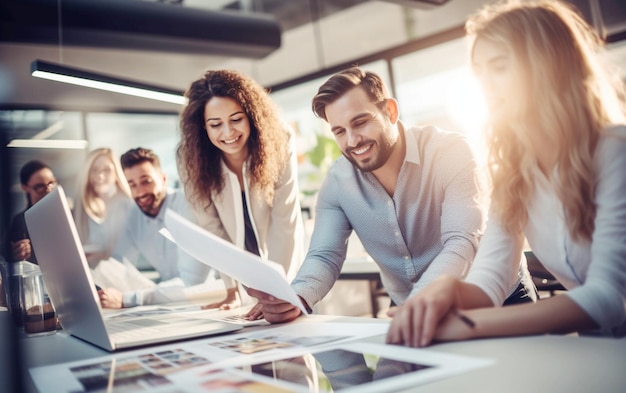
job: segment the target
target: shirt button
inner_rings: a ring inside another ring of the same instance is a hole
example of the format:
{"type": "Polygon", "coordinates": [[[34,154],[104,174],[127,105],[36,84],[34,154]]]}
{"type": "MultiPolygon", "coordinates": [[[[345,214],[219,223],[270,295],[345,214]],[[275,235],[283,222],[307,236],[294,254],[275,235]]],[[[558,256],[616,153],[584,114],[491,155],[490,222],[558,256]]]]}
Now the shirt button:
{"type": "Polygon", "coordinates": [[[390,206],[394,203],[390,200],[387,202],[388,206],[390,206]]]}
{"type": "Polygon", "coordinates": [[[409,260],[409,256],[405,256],[404,258],[405,260],[409,260]]]}
{"type": "Polygon", "coordinates": [[[398,231],[396,231],[395,234],[395,236],[400,236],[400,232],[398,231]]]}

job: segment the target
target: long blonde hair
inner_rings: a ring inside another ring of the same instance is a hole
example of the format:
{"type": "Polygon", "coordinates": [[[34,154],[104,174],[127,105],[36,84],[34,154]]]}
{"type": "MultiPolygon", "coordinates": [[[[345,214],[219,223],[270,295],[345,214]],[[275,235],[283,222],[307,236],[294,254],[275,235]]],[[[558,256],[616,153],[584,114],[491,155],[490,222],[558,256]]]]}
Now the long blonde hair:
{"type": "Polygon", "coordinates": [[[478,38],[506,46],[519,66],[522,90],[516,103],[516,113],[504,122],[491,124],[489,139],[489,162],[492,181],[492,210],[510,233],[521,233],[528,222],[527,208],[534,189],[533,169],[538,161],[527,133],[538,132],[555,150],[556,174],[546,173],[557,189],[558,196],[563,206],[569,231],[573,239],[591,240],[596,212],[593,156],[601,133],[607,125],[624,122],[623,83],[617,78],[611,78],[611,73],[600,61],[599,53],[602,49],[602,41],[591,27],[569,6],[557,0],[521,1],[507,1],[487,6],[468,19],[466,26],[467,35],[472,39],[472,50],[478,38]]]}
{"type": "Polygon", "coordinates": [[[74,200],[74,216],[78,229],[79,233],[85,242],[88,237],[88,218],[92,218],[95,222],[102,222],[105,218],[107,214],[107,206],[104,200],[97,195],[89,180],[91,168],[96,159],[102,156],[106,157],[113,163],[115,175],[115,183],[117,192],[123,194],[130,199],[130,192],[129,187],[121,168],[119,161],[110,148],[98,148],[91,151],[87,156],[79,174],[76,188],[77,194],[74,200]]]}

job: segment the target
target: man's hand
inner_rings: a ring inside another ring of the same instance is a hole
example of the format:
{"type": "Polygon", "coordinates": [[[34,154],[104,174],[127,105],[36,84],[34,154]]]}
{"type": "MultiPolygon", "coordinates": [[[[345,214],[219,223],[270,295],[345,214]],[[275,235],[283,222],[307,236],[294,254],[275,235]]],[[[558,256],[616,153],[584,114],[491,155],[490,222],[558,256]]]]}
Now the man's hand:
{"type": "Polygon", "coordinates": [[[118,309],[123,308],[123,294],[118,290],[114,288],[105,288],[99,290],[98,293],[102,307],[107,308],[118,309]]]}
{"type": "Polygon", "coordinates": [[[261,291],[250,288],[246,290],[249,295],[258,299],[258,304],[261,304],[263,316],[264,316],[265,320],[271,323],[283,323],[291,321],[300,316],[302,312],[298,307],[261,291]]]}
{"type": "Polygon", "coordinates": [[[252,321],[258,320],[264,318],[264,315],[262,310],[264,306],[260,303],[255,304],[250,311],[244,315],[245,318],[252,321]]]}
{"type": "Polygon", "coordinates": [[[451,277],[443,277],[434,281],[419,293],[408,299],[406,303],[401,306],[390,309],[387,314],[393,318],[387,335],[386,342],[392,344],[404,345],[414,347],[423,347],[429,345],[436,335],[439,322],[452,310],[456,307],[456,291],[455,286],[459,279],[451,277]]]}
{"type": "Polygon", "coordinates": [[[29,239],[22,239],[12,243],[12,254],[15,261],[19,261],[26,260],[31,257],[32,251],[31,244],[29,239]]]}
{"type": "Polygon", "coordinates": [[[227,293],[226,298],[218,302],[213,303],[200,307],[203,309],[212,309],[229,310],[234,309],[241,306],[241,299],[237,287],[227,289],[227,293]]]}

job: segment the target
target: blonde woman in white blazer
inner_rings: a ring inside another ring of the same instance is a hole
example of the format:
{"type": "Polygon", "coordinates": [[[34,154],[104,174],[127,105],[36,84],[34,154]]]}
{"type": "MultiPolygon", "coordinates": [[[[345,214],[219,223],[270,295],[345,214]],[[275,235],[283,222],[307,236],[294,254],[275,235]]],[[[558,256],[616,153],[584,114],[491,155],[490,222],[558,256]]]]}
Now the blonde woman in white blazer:
{"type": "MultiPolygon", "coordinates": [[[[304,257],[304,231],[301,216],[297,172],[297,161],[293,133],[279,120],[278,112],[266,91],[256,82],[242,73],[227,70],[208,71],[198,80],[192,83],[186,94],[188,101],[181,115],[181,140],[177,152],[178,166],[187,197],[194,210],[198,224],[209,231],[252,253],[283,265],[290,281],[295,275],[304,257]]],[[[228,309],[241,305],[242,293],[235,282],[223,275],[227,290],[226,297],[220,302],[204,307],[228,309]]]]}

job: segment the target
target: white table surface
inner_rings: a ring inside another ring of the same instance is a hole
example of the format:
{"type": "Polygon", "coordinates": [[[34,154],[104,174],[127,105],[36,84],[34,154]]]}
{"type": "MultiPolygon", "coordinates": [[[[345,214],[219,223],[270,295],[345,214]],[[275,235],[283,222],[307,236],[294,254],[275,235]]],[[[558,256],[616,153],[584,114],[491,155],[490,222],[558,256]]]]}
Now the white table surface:
{"type": "MultiPolygon", "coordinates": [[[[428,348],[432,350],[464,355],[492,358],[496,360],[494,365],[411,389],[405,392],[473,392],[492,393],[589,392],[596,393],[607,392],[626,393],[626,339],[614,339],[589,337],[546,335],[527,337],[475,340],[462,342],[437,344],[428,348]]],[[[87,359],[107,354],[107,352],[62,332],[48,336],[20,339],[22,356],[25,367],[33,367],[87,359]]],[[[293,323],[306,323],[320,321],[388,323],[388,320],[315,315],[299,319],[293,323]]],[[[365,341],[384,343],[384,336],[375,336],[365,341]]],[[[34,391],[32,383],[27,377],[26,389],[30,392],[34,391]]],[[[257,330],[263,327],[248,328],[257,330]]]]}

